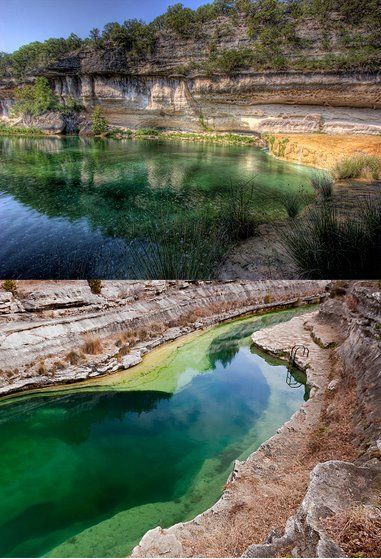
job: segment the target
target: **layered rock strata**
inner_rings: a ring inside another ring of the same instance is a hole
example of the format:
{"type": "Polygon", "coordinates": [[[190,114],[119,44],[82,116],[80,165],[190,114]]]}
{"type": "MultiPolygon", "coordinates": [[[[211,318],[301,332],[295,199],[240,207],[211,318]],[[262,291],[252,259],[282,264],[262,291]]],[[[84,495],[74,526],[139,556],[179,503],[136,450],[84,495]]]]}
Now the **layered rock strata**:
{"type": "Polygon", "coordinates": [[[100,294],[92,293],[86,281],[58,282],[19,282],[16,294],[0,291],[0,356],[2,364],[0,394],[5,395],[22,390],[82,380],[128,368],[139,362],[146,352],[159,344],[164,343],[191,331],[244,313],[319,301],[326,296],[326,282],[305,281],[221,282],[183,282],[155,281],[149,282],[105,281],[100,294]],[[148,340],[134,345],[121,357],[115,344],[118,335],[128,330],[136,330],[144,326],[148,331],[148,340]],[[88,338],[104,341],[104,348],[96,355],[86,355],[86,361],[75,364],[68,362],[69,351],[80,349],[88,338]],[[200,309],[210,309],[209,315],[193,321],[180,320],[191,312],[200,309]],[[153,322],[164,325],[164,332],[159,335],[149,331],[153,322]]]}

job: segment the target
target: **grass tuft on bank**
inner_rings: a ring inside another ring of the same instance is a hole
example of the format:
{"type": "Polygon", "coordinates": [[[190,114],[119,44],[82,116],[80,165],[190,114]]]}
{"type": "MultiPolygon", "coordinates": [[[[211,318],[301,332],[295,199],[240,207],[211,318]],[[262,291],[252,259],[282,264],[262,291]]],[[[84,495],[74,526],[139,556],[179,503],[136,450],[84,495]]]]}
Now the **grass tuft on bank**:
{"type": "Polygon", "coordinates": [[[0,136],[46,136],[45,132],[37,128],[31,127],[11,126],[4,123],[0,122],[0,136]]]}
{"type": "Polygon", "coordinates": [[[379,277],[381,256],[381,200],[367,200],[360,202],[355,216],[341,216],[332,203],[325,203],[311,210],[302,220],[295,222],[286,232],[283,241],[284,248],[296,265],[301,276],[316,279],[328,278],[337,279],[361,279],[365,278],[374,279],[379,277]]]}
{"type": "Polygon", "coordinates": [[[381,177],[381,157],[365,154],[356,154],[342,159],[336,163],[334,171],[336,178],[341,179],[356,179],[379,180],[381,177]]]}

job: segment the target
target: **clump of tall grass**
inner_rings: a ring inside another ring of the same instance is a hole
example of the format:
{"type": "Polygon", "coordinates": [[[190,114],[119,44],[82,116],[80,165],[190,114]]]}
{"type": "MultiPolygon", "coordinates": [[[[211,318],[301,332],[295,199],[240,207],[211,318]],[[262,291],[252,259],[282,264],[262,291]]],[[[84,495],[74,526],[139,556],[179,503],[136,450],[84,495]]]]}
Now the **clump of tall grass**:
{"type": "Polygon", "coordinates": [[[320,199],[324,200],[328,200],[332,198],[333,190],[333,181],[331,176],[326,173],[315,173],[311,178],[311,184],[316,194],[320,199]]]}
{"type": "Polygon", "coordinates": [[[293,223],[292,228],[285,232],[283,243],[286,252],[290,255],[301,275],[314,279],[330,278],[335,279],[373,279],[379,277],[380,273],[381,249],[381,201],[368,200],[359,204],[356,216],[349,218],[342,218],[332,204],[325,204],[309,212],[308,216],[301,220],[293,223]]]}
{"type": "Polygon", "coordinates": [[[130,248],[130,256],[133,276],[140,279],[209,279],[215,276],[219,267],[231,246],[231,240],[226,229],[219,221],[211,219],[207,216],[192,217],[186,216],[172,216],[169,215],[154,219],[143,238],[133,241],[130,248]]]}
{"type": "Polygon", "coordinates": [[[258,232],[259,221],[255,213],[256,201],[260,196],[258,188],[252,180],[248,181],[240,181],[235,183],[231,182],[227,190],[226,202],[221,209],[220,215],[220,219],[229,235],[232,241],[244,240],[256,235],[258,232]]]}
{"type": "Polygon", "coordinates": [[[288,217],[295,219],[299,215],[301,211],[308,202],[308,197],[304,192],[300,191],[281,191],[277,196],[278,200],[287,213],[288,217]]]}
{"type": "Polygon", "coordinates": [[[340,179],[351,179],[362,178],[372,180],[379,180],[381,177],[381,157],[360,153],[353,156],[344,158],[337,162],[334,171],[336,177],[340,179]]]}

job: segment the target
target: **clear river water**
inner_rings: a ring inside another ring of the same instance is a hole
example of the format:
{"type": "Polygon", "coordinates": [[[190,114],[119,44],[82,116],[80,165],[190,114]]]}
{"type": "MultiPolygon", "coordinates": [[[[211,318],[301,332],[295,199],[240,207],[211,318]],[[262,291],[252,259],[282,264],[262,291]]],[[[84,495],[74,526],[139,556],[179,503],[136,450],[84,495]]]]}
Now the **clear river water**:
{"type": "Polygon", "coordinates": [[[213,266],[219,262],[228,243],[215,223],[225,223],[223,216],[229,216],[234,199],[238,205],[243,185],[245,191],[244,206],[251,205],[254,213],[262,220],[270,220],[277,214],[286,216],[278,195],[284,192],[310,191],[309,180],[311,169],[277,160],[262,149],[254,147],[167,141],[85,139],[76,137],[30,138],[0,137],[0,278],[58,279],[69,278],[162,278],[167,274],[173,277],[172,263],[166,262],[152,266],[152,253],[162,255],[161,260],[173,258],[177,267],[183,258],[185,270],[182,277],[213,277],[213,266]],[[191,258],[210,260],[206,269],[188,264],[191,258]],[[256,192],[254,197],[246,193],[253,185],[256,192]]]}
{"type": "Polygon", "coordinates": [[[303,376],[294,371],[292,377],[285,364],[262,354],[251,347],[250,336],[254,330],[289,319],[301,310],[296,309],[229,322],[189,336],[155,350],[146,356],[141,364],[127,371],[64,390],[44,391],[2,401],[0,407],[0,557],[39,557],[43,555],[61,557],[126,557],[147,530],[159,525],[166,527],[191,518],[211,506],[219,498],[235,459],[244,459],[279,428],[299,407],[308,396],[303,376]]]}

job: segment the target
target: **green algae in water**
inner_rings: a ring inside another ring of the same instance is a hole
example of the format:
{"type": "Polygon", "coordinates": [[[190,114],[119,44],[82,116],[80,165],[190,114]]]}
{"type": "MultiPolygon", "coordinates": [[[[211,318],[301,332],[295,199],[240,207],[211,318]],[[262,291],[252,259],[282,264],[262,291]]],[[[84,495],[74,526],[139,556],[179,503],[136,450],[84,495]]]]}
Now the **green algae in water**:
{"type": "Polygon", "coordinates": [[[139,373],[111,376],[109,384],[77,391],[65,391],[19,399],[0,407],[0,556],[36,556],[79,557],[126,556],[147,530],[158,525],[165,526],[192,518],[213,504],[221,493],[234,459],[245,457],[276,431],[303,402],[306,387],[290,388],[286,383],[286,366],[256,353],[250,346],[250,335],[255,329],[290,318],[296,311],[287,311],[258,318],[241,320],[215,327],[191,339],[170,352],[159,363],[139,366],[139,373]]]}
{"type": "MultiPolygon", "coordinates": [[[[0,276],[37,279],[106,277],[121,278],[147,277],[141,273],[149,274],[141,264],[141,241],[152,235],[152,223],[160,229],[157,239],[166,238],[168,244],[179,241],[170,238],[169,231],[175,229],[201,241],[206,235],[196,229],[201,226],[211,232],[217,227],[215,244],[218,249],[219,228],[216,224],[221,208],[230,207],[231,186],[253,180],[260,190],[253,203],[253,212],[268,220],[278,212],[285,213],[276,197],[281,192],[298,192],[301,186],[312,192],[309,183],[311,169],[277,160],[259,148],[239,146],[224,146],[183,142],[85,139],[77,138],[30,138],[0,137],[0,218],[2,225],[0,233],[0,276]]],[[[213,270],[204,270],[205,278],[213,270]]],[[[211,256],[220,257],[217,249],[211,256]]]]}

